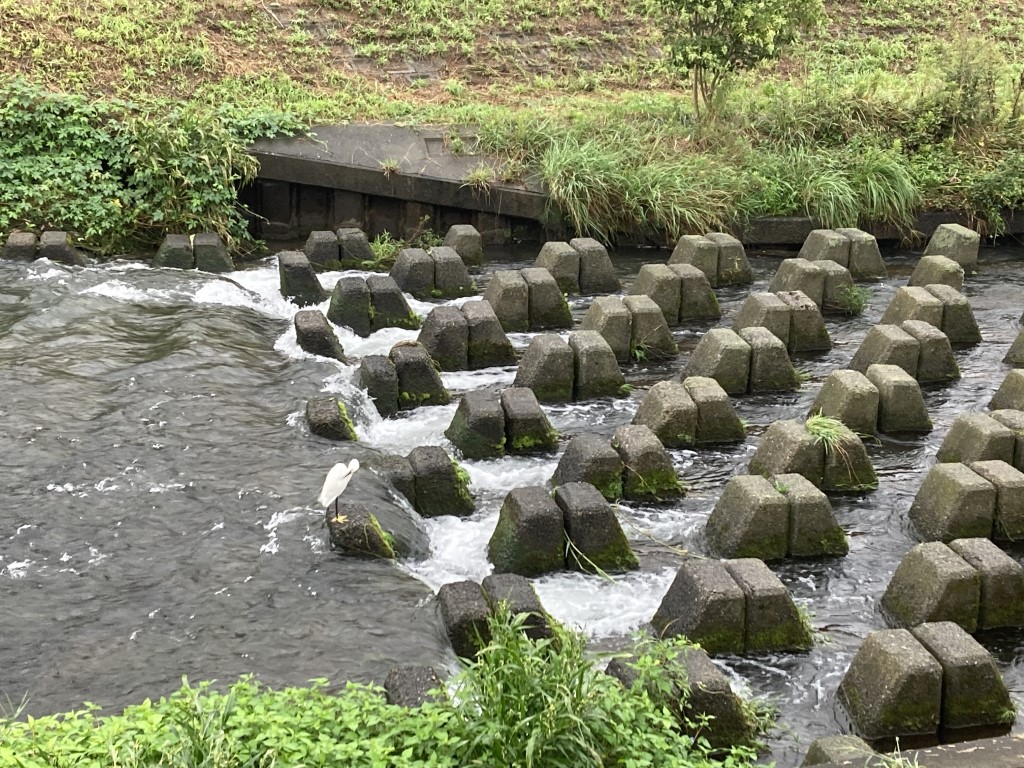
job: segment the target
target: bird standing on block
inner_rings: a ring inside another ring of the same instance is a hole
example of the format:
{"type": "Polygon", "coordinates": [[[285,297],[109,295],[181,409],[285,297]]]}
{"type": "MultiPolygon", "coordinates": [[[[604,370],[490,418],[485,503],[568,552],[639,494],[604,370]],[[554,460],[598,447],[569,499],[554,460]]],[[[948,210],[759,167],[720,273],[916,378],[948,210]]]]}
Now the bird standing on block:
{"type": "Polygon", "coordinates": [[[335,517],[338,513],[338,499],[346,489],[355,473],[361,467],[357,459],[352,459],[348,464],[342,463],[336,463],[328,473],[318,499],[319,504],[324,507],[334,504],[335,517]]]}

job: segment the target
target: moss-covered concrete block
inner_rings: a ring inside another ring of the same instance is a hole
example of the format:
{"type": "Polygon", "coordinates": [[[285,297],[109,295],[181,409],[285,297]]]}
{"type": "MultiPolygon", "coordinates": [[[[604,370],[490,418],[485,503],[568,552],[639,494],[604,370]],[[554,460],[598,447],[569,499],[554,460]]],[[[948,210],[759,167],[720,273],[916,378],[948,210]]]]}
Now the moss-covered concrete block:
{"type": "Polygon", "coordinates": [[[596,487],[606,499],[613,501],[623,498],[623,462],[618,452],[607,441],[596,436],[583,434],[575,437],[570,441],[557,466],[550,483],[555,487],[572,482],[587,482],[596,487]]]}
{"type": "Polygon", "coordinates": [[[943,304],[942,322],[940,328],[947,336],[952,344],[973,344],[982,341],[981,334],[968,299],[960,292],[949,286],[939,284],[926,286],[926,290],[943,304]]]}
{"type": "Polygon", "coordinates": [[[559,336],[552,334],[542,334],[532,339],[520,362],[514,382],[515,387],[526,387],[532,390],[539,401],[549,403],[572,402],[574,394],[574,382],[575,356],[570,346],[559,336]]]}
{"type": "Polygon", "coordinates": [[[979,461],[999,460],[1010,464],[1014,461],[1015,439],[1014,432],[987,414],[979,413],[961,413],[953,422],[936,455],[938,462],[957,462],[968,463],[979,461]]]}
{"type": "Polygon", "coordinates": [[[925,248],[924,255],[943,255],[958,263],[967,274],[973,274],[977,268],[980,237],[978,233],[959,224],[941,224],[932,235],[925,248]]]}
{"type": "Polygon", "coordinates": [[[953,621],[971,633],[977,629],[981,595],[981,580],[979,572],[943,542],[934,541],[916,545],[910,550],[897,567],[881,600],[881,606],[893,626],[913,627],[926,622],[939,621],[953,621]]]}
{"type": "Polygon", "coordinates": [[[945,463],[932,466],[919,488],[908,514],[922,540],[947,542],[960,538],[988,537],[992,535],[997,494],[996,487],[961,463],[945,463]]]}
{"type": "Polygon", "coordinates": [[[980,577],[980,606],[977,629],[984,630],[1005,627],[1024,626],[1024,600],[1019,599],[1024,593],[1024,567],[989,540],[984,538],[953,539],[948,546],[977,571],[980,577]]]}
{"type": "Polygon", "coordinates": [[[538,486],[515,488],[507,494],[500,510],[497,524],[488,544],[488,557],[494,565],[496,573],[515,573],[530,577],[565,569],[565,532],[562,512],[545,488],[538,486]]]}
{"type": "Polygon", "coordinates": [[[744,637],[745,653],[755,653],[773,651],[806,651],[813,645],[811,628],[804,622],[789,592],[779,579],[759,558],[746,558],[726,561],[725,566],[745,596],[745,624],[744,637]]]}
{"type": "Polygon", "coordinates": [[[504,413],[505,433],[505,452],[516,454],[533,454],[554,451],[558,445],[558,433],[552,426],[531,389],[518,387],[509,387],[501,392],[500,401],[504,413]]]}
{"type": "Polygon", "coordinates": [[[878,431],[885,433],[916,432],[930,432],[933,426],[926,408],[920,386],[916,379],[899,366],[887,364],[872,364],[866,369],[867,378],[877,389],[879,398],[878,417],[878,431]]]}
{"type": "Polygon", "coordinates": [[[849,367],[865,374],[871,365],[897,365],[916,380],[920,350],[920,346],[916,339],[897,325],[885,325],[881,324],[871,327],[854,355],[849,367]]]}
{"type": "Polygon", "coordinates": [[[836,519],[827,495],[800,474],[791,473],[774,476],[773,484],[785,497],[788,504],[788,556],[793,557],[821,557],[844,556],[849,551],[846,534],[836,519]]]}
{"type": "Polygon", "coordinates": [[[743,653],[745,646],[745,595],[723,562],[715,560],[687,559],[683,562],[652,620],[652,624],[659,637],[685,636],[702,647],[708,654],[743,653]]]}
{"type": "Polygon", "coordinates": [[[996,490],[996,500],[994,524],[992,535],[994,539],[1002,541],[1016,541],[1024,539],[1024,473],[1005,461],[997,460],[971,462],[968,466],[971,470],[992,484],[996,490]]]}
{"type": "Polygon", "coordinates": [[[648,426],[666,448],[686,447],[694,444],[696,434],[698,414],[696,405],[687,392],[686,388],[681,382],[663,381],[654,385],[644,397],[631,423],[648,426]]]}
{"type": "Polygon", "coordinates": [[[715,379],[728,394],[736,395],[745,394],[748,390],[750,379],[750,369],[751,347],[739,334],[728,329],[718,328],[707,331],[691,354],[684,372],[684,377],[697,376],[715,379]]]}
{"type": "Polygon", "coordinates": [[[684,235],[678,240],[667,264],[689,264],[700,270],[707,278],[712,287],[718,287],[718,263],[719,245],[705,237],[700,235],[684,235]]]}
{"type": "Polygon", "coordinates": [[[734,475],[726,483],[706,523],[705,532],[711,549],[719,556],[729,558],[753,557],[768,561],[786,558],[789,546],[789,502],[772,481],[758,475],[734,475]]]}
{"type": "Polygon", "coordinates": [[[964,280],[964,270],[958,263],[942,255],[922,256],[908,281],[908,286],[917,287],[923,287],[939,284],[949,286],[957,291],[962,291],[964,280]]]}
{"type": "Polygon", "coordinates": [[[952,350],[949,340],[939,328],[924,322],[911,320],[901,323],[901,328],[916,339],[919,346],[918,368],[916,378],[920,384],[947,383],[960,378],[960,371],[952,350]]]}
{"type": "Polygon", "coordinates": [[[748,295],[734,318],[732,328],[738,332],[743,328],[750,327],[765,327],[788,346],[791,320],[791,311],[788,305],[774,293],[766,292],[755,292],[748,295]]]}
{"type": "Polygon", "coordinates": [[[482,296],[492,307],[505,333],[530,331],[530,298],[529,288],[519,270],[500,270],[493,274],[482,296]]]}
{"type": "Polygon", "coordinates": [[[738,335],[750,348],[750,368],[748,390],[753,393],[799,390],[799,378],[789,358],[786,345],[767,329],[755,327],[741,329],[738,335]]]}
{"type": "Polygon", "coordinates": [[[631,362],[632,315],[619,296],[602,296],[594,299],[581,323],[581,330],[594,330],[601,334],[612,349],[618,363],[631,362]]]}
{"type": "Polygon", "coordinates": [[[649,297],[657,304],[669,326],[676,326],[679,322],[679,315],[681,291],[681,277],[666,264],[644,264],[640,269],[630,289],[630,295],[645,295],[649,297]]]}
{"type": "Polygon", "coordinates": [[[726,392],[714,379],[703,377],[688,377],[681,382],[697,408],[697,422],[695,442],[699,445],[740,442],[746,439],[746,430],[726,392]]]}
{"type": "Polygon", "coordinates": [[[803,422],[795,420],[779,420],[770,425],[764,434],[758,447],[749,464],[749,473],[767,477],[791,473],[801,474],[817,487],[822,487],[825,461],[824,448],[807,430],[803,422]]]}
{"type": "Polygon", "coordinates": [[[595,487],[587,483],[568,483],[557,488],[555,492],[555,502],[562,511],[565,529],[569,542],[566,558],[567,569],[591,573],[603,571],[608,572],[631,570],[638,568],[638,561],[617,519],[613,508],[595,487]]]}
{"type": "Polygon", "coordinates": [[[857,371],[846,369],[840,369],[829,374],[822,386],[807,416],[818,414],[841,421],[857,434],[874,435],[877,429],[879,409],[879,390],[865,375],[857,371]]]}
{"type": "Polygon", "coordinates": [[[676,474],[670,458],[663,445],[648,427],[641,425],[628,425],[619,428],[613,437],[612,446],[618,453],[624,466],[623,481],[623,493],[626,499],[641,500],[662,500],[683,495],[684,489],[676,474]]]}
{"type": "Polygon", "coordinates": [[[485,390],[474,390],[464,394],[448,427],[445,431],[445,435],[466,459],[480,459],[502,457],[505,453],[506,432],[505,427],[504,412],[498,399],[492,392],[485,390]]]}

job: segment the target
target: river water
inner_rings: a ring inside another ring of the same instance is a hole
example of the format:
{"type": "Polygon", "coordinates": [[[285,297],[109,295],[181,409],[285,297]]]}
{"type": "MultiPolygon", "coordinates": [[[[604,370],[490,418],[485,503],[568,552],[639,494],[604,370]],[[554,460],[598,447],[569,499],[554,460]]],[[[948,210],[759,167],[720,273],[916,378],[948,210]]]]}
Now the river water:
{"type": "MultiPolygon", "coordinates": [[[[393,664],[429,664],[448,671],[456,666],[431,596],[443,582],[487,576],[486,545],[506,491],[549,479],[558,457],[465,462],[479,510],[472,518],[425,520],[432,546],[428,559],[398,564],[346,560],[328,550],[323,515],[314,502],[326,470],[336,462],[374,449],[404,453],[421,444],[440,444],[456,405],[424,408],[385,423],[350,381],[354,368],[307,355],[296,346],[291,319],[297,308],[280,298],[274,257],[226,276],[158,269],[127,261],[85,268],[0,261],[0,701],[26,701],[32,715],[67,710],[89,701],[112,709],[177,689],[182,676],[228,682],[248,672],[274,687],[319,678],[380,682],[393,664]],[[326,391],[348,402],[362,446],[331,443],[308,434],[302,415],[306,399],[326,391]]],[[[823,636],[809,654],[719,660],[740,691],[772,700],[781,714],[768,757],[794,767],[812,739],[839,731],[833,693],[863,636],[886,625],[875,607],[896,565],[916,541],[905,514],[948,426],[959,412],[983,408],[1009,369],[1001,359],[1018,333],[1024,295],[1024,249],[983,250],[981,270],[965,285],[985,342],[956,352],[964,378],[924,392],[935,432],[912,440],[883,438],[867,446],[881,481],[879,491],[859,497],[833,497],[833,506],[851,541],[847,558],[773,565],[823,636]]],[[[671,452],[691,493],[672,507],[623,506],[623,526],[641,557],[642,569],[612,582],[576,573],[534,580],[542,602],[554,616],[587,632],[596,648],[618,648],[649,621],[672,579],[683,549],[703,552],[702,528],[726,479],[744,469],[765,427],[775,419],[805,416],[826,374],[845,365],[914,265],[914,254],[887,254],[891,278],[874,286],[870,308],[859,318],[828,318],[833,351],[795,361],[809,376],[799,393],[734,399],[740,414],[751,426],[747,443],[722,449],[671,452]]],[[[708,325],[676,329],[684,351],[676,363],[626,371],[637,390],[629,397],[545,409],[564,438],[586,431],[609,436],[633,417],[645,387],[676,372],[708,325]]],[[[1019,708],[1024,702],[1024,632],[978,637],[994,655],[1019,708]]],[[[417,333],[391,329],[362,340],[341,328],[338,334],[350,357],[379,353],[417,333]]],[[[443,375],[452,392],[512,383],[514,368],[443,375]]],[[[368,470],[358,473],[347,494],[365,501],[390,497],[382,481],[368,470]]],[[[627,285],[645,259],[665,261],[667,252],[616,253],[616,266],[627,285]]],[[[755,290],[765,290],[778,258],[754,257],[755,290]]],[[[726,326],[749,289],[719,290],[726,326]]],[[[532,254],[505,253],[489,264],[480,284],[497,268],[525,266],[532,254]]],[[[524,348],[530,335],[516,334],[513,343],[524,348]]],[[[329,289],[341,273],[320,276],[329,289]]],[[[573,303],[579,317],[590,300],[573,303]]],[[[410,302],[424,314],[432,305],[410,302]]]]}

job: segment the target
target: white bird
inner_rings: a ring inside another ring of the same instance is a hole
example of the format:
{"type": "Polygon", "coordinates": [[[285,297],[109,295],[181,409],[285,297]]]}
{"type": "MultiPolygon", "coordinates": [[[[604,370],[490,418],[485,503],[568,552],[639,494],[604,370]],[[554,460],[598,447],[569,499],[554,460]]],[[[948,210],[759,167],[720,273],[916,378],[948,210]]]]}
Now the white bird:
{"type": "Polygon", "coordinates": [[[328,473],[318,499],[319,504],[324,507],[335,504],[335,512],[337,516],[337,501],[349,484],[353,476],[360,467],[358,459],[352,459],[348,464],[338,463],[332,467],[328,473]]]}

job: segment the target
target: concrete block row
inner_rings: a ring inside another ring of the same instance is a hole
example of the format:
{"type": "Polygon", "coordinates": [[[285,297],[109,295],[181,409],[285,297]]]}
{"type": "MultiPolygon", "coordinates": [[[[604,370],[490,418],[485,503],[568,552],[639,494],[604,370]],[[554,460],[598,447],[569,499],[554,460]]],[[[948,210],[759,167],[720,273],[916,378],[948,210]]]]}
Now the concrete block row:
{"type": "Polygon", "coordinates": [[[521,387],[510,387],[501,392],[500,396],[490,390],[475,390],[464,394],[445,434],[466,459],[496,458],[507,454],[527,454],[554,451],[558,444],[558,435],[541,408],[532,390],[521,387]]]}
{"type": "Polygon", "coordinates": [[[643,264],[630,290],[630,295],[648,295],[659,307],[670,327],[689,320],[708,320],[720,318],[721,312],[715,294],[705,274],[691,264],[680,263],[676,264],[643,264]]]}
{"type": "Polygon", "coordinates": [[[830,351],[831,341],[820,310],[813,300],[800,290],[775,293],[765,292],[753,292],[747,297],[733,321],[733,330],[738,331],[750,327],[765,327],[782,341],[790,353],[830,351]]]}
{"type": "MultiPolygon", "coordinates": [[[[38,238],[34,233],[17,231],[11,233],[0,252],[0,258],[15,261],[31,261],[41,257],[55,262],[75,266],[85,266],[87,262],[85,255],[73,246],[68,233],[61,231],[49,230],[43,232],[38,238]]],[[[185,268],[194,268],[194,261],[185,268]]],[[[182,237],[189,239],[187,235],[182,237]]],[[[158,263],[157,266],[164,266],[158,263]]]]}
{"type": "Polygon", "coordinates": [[[563,293],[584,295],[614,293],[621,289],[621,284],[614,271],[613,265],[606,248],[594,238],[575,238],[568,242],[560,241],[550,241],[543,245],[534,263],[535,267],[547,269],[552,275],[563,293]]]}
{"type": "Polygon", "coordinates": [[[939,448],[936,458],[940,462],[961,462],[966,463],[989,460],[1001,460],[1024,471],[1024,411],[1006,409],[992,411],[987,414],[979,412],[963,413],[956,417],[939,448]]]}
{"type": "Polygon", "coordinates": [[[966,297],[950,285],[932,284],[933,285],[901,287],[897,290],[885,311],[880,322],[889,325],[899,325],[908,320],[922,321],[942,330],[952,344],[973,344],[981,341],[981,335],[971,307],[966,297]]]}
{"type": "Polygon", "coordinates": [[[667,449],[700,445],[742,442],[746,435],[745,428],[727,394],[715,379],[703,377],[689,377],[681,382],[663,381],[656,384],[645,395],[631,423],[648,426],[667,449]]]}
{"type": "Polygon", "coordinates": [[[977,268],[980,243],[980,234],[959,224],[943,224],[938,227],[929,240],[924,251],[924,256],[942,255],[958,263],[963,269],[966,274],[973,274],[977,268]]]}
{"type": "Polygon", "coordinates": [[[927,622],[952,621],[971,634],[983,630],[1024,625],[1024,567],[986,538],[962,538],[945,543],[937,541],[922,543],[913,547],[898,565],[881,600],[881,607],[891,626],[908,628],[927,622]]]}
{"type": "Polygon", "coordinates": [[[574,482],[558,486],[553,494],[540,485],[514,489],[507,494],[500,510],[497,524],[488,544],[488,554],[496,573],[514,573],[524,576],[535,576],[566,569],[592,573],[630,570],[638,567],[638,562],[609,503],[593,485],[583,482],[574,482]]]}
{"type": "Polygon", "coordinates": [[[631,295],[626,297],[610,296],[600,297],[594,300],[585,315],[581,324],[581,329],[597,331],[608,343],[619,363],[675,358],[679,350],[673,339],[662,310],[652,298],[646,295],[631,295]]]}
{"type": "MultiPolygon", "coordinates": [[[[312,231],[308,237],[303,250],[310,262],[322,270],[353,269],[368,269],[374,266],[375,258],[367,236],[361,229],[344,227],[333,231],[312,231]]],[[[453,225],[447,232],[443,245],[454,250],[468,268],[476,268],[481,266],[483,258],[482,236],[472,225],[453,225]]]]}
{"type": "Polygon", "coordinates": [[[422,517],[434,517],[448,515],[463,517],[475,512],[475,503],[470,493],[468,475],[440,446],[419,446],[411,451],[406,457],[388,456],[385,461],[379,463],[380,470],[387,478],[398,492],[402,494],[422,517]]]}
{"type": "Polygon", "coordinates": [[[960,371],[948,337],[937,327],[921,320],[906,320],[899,325],[881,324],[873,326],[868,332],[855,353],[850,365],[851,369],[864,373],[873,365],[889,365],[899,367],[921,384],[946,383],[960,378],[960,371]]]}
{"type": "Polygon", "coordinates": [[[434,308],[423,321],[418,340],[443,371],[474,370],[496,366],[513,366],[517,361],[514,349],[489,301],[467,301],[461,306],[444,305],[434,308]]]}
{"type": "Polygon", "coordinates": [[[596,330],[581,330],[570,333],[568,342],[554,334],[543,334],[533,338],[519,363],[513,386],[530,388],[540,401],[549,403],[568,402],[606,396],[621,396],[626,393],[625,380],[610,346],[596,330]]]}
{"type": "Polygon", "coordinates": [[[822,312],[852,313],[857,291],[849,269],[829,259],[813,261],[802,258],[788,258],[783,260],[769,284],[768,290],[775,293],[789,291],[800,291],[810,298],[822,312]]]}
{"type": "Polygon", "coordinates": [[[430,356],[421,344],[414,342],[399,342],[392,347],[388,357],[380,355],[368,355],[361,359],[357,375],[358,384],[365,389],[382,417],[387,418],[402,410],[410,410],[420,406],[447,405],[451,399],[430,356]]]}
{"type": "Polygon", "coordinates": [[[484,299],[489,302],[506,332],[521,332],[568,328],[572,327],[572,316],[564,296],[555,279],[547,269],[534,267],[518,270],[502,270],[494,273],[484,292],[484,299]]]}
{"type": "MultiPolygon", "coordinates": [[[[218,273],[233,271],[235,267],[224,242],[217,233],[207,232],[192,236],[171,234],[165,236],[154,258],[154,266],[183,269],[197,269],[202,271],[218,273]]],[[[70,244],[61,246],[65,253],[69,255],[70,244]]],[[[50,233],[43,233],[44,240],[50,233]]],[[[80,263],[75,260],[65,263],[80,263]]]]}
{"type": "Polygon", "coordinates": [[[767,328],[754,326],[740,329],[738,333],[729,329],[719,328],[708,330],[691,354],[685,369],[684,376],[701,376],[715,379],[728,394],[735,395],[750,393],[797,390],[800,384],[797,374],[789,358],[785,344],[767,328]]]}
{"type": "Polygon", "coordinates": [[[571,440],[560,460],[551,479],[551,484],[555,487],[574,482],[585,482],[595,486],[605,498],[611,501],[623,498],[641,501],[658,501],[683,496],[684,489],[675,472],[671,459],[662,443],[650,429],[642,425],[629,425],[618,428],[611,442],[593,435],[579,435],[571,440]]]}
{"type": "Polygon", "coordinates": [[[335,324],[346,327],[360,337],[366,337],[383,328],[396,327],[410,330],[419,328],[421,319],[410,307],[403,293],[393,278],[387,275],[373,274],[365,278],[353,276],[339,279],[332,292],[326,318],[335,324]]]}
{"type": "Polygon", "coordinates": [[[876,239],[873,235],[854,228],[814,229],[806,238],[798,254],[798,258],[814,262],[830,261],[846,268],[854,280],[873,280],[885,278],[887,273],[876,239]]]}
{"type": "Polygon", "coordinates": [[[855,370],[843,369],[834,371],[827,377],[810,410],[808,415],[820,414],[840,421],[859,435],[873,435],[877,433],[928,432],[932,430],[932,423],[927,412],[919,382],[897,365],[873,364],[868,367],[866,375],[855,370]]]}
{"type": "Polygon", "coordinates": [[[705,235],[687,235],[679,238],[667,264],[690,264],[704,273],[712,287],[739,284],[746,284],[752,282],[752,273],[742,243],[730,235],[719,232],[712,232],[705,235]]]}
{"type": "Polygon", "coordinates": [[[774,651],[806,651],[812,646],[811,629],[803,620],[789,592],[779,579],[761,560],[751,558],[733,560],[685,559],[651,621],[655,631],[661,637],[684,635],[711,654],[750,654],[774,651]]]}
{"type": "Polygon", "coordinates": [[[706,523],[705,532],[712,551],[721,557],[734,558],[752,557],[767,561],[778,560],[788,557],[814,557],[841,556],[848,553],[848,545],[845,533],[836,520],[827,496],[800,474],[783,474],[770,479],[757,475],[735,475],[727,482],[706,523]]]}
{"type": "Polygon", "coordinates": [[[446,246],[437,246],[428,251],[418,248],[407,248],[400,250],[389,273],[402,290],[421,300],[433,298],[451,298],[469,296],[476,294],[477,288],[469,273],[468,268],[454,248],[446,246]]]}
{"type": "Polygon", "coordinates": [[[895,629],[876,631],[867,636],[854,656],[838,690],[838,698],[848,714],[857,734],[870,741],[895,738],[938,737],[955,738],[955,732],[970,728],[1008,726],[1015,718],[1013,705],[1001,676],[988,652],[957,624],[950,622],[923,623],[911,630],[895,629]]]}

